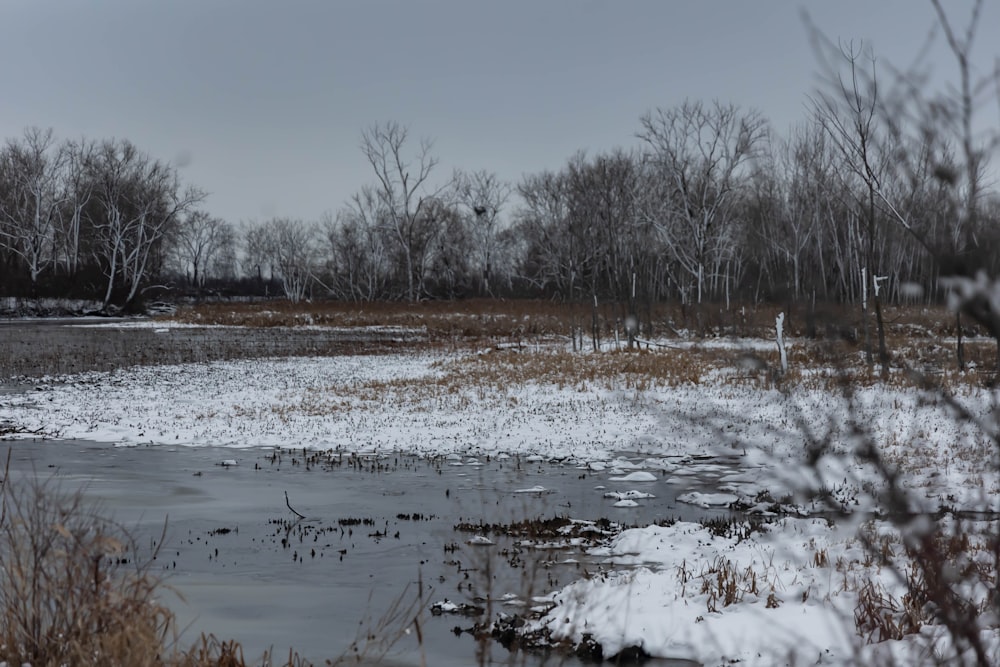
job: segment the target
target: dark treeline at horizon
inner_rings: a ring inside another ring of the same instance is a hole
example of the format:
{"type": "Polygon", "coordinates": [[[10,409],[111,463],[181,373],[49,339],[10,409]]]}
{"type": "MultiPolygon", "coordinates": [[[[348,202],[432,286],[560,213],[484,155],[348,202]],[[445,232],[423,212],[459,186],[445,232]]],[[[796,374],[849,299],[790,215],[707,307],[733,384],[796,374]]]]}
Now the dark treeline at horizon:
{"type": "Polygon", "coordinates": [[[367,301],[437,299],[486,296],[617,302],[633,313],[657,303],[755,302],[930,303],[943,299],[942,278],[1000,273],[1000,196],[987,181],[987,153],[963,151],[944,124],[904,126],[861,87],[815,101],[811,116],[781,136],[759,113],[730,104],[689,101],[677,107],[650,111],[639,120],[636,148],[571,156],[560,170],[528,174],[518,183],[504,183],[487,170],[440,175],[431,143],[412,140],[407,127],[391,122],[373,125],[362,134],[362,147],[373,178],[336,213],[311,222],[278,217],[251,223],[222,220],[206,212],[202,190],[181,183],[175,167],[146,154],[126,140],[59,141],[52,130],[30,128],[0,148],[0,296],[85,298],[100,301],[104,310],[137,309],[151,296],[217,293],[367,301]]]}

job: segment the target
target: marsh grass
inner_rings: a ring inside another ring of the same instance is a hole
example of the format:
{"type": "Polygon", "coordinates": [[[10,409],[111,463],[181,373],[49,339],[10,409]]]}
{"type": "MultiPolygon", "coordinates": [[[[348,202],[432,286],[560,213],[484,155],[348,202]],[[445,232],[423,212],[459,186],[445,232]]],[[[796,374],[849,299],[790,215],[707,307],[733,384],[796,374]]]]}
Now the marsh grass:
{"type": "Polygon", "coordinates": [[[768,591],[768,604],[773,604],[773,596],[779,581],[771,565],[759,571],[751,565],[743,567],[720,555],[704,566],[702,571],[698,576],[701,580],[700,592],[706,595],[707,612],[716,612],[720,609],[742,602],[745,596],[750,596],[756,599],[764,590],[768,591]]]}
{"type": "Polygon", "coordinates": [[[156,549],[143,558],[137,545],[120,526],[106,520],[84,502],[80,493],[65,494],[51,484],[33,479],[22,488],[15,488],[5,473],[0,495],[0,656],[10,664],[53,665],[160,665],[173,628],[173,615],[159,600],[161,580],[151,572],[156,549]]]}
{"type": "MultiPolygon", "coordinates": [[[[155,562],[166,531],[146,547],[138,543],[126,528],[102,515],[100,507],[86,503],[81,491],[65,492],[54,481],[30,477],[15,482],[9,475],[10,451],[0,477],[0,664],[40,667],[245,667],[311,667],[311,663],[290,648],[286,657],[267,651],[257,659],[246,659],[240,642],[203,634],[189,646],[181,638],[182,630],[163,598],[177,595],[156,572],[155,562]]],[[[364,631],[339,659],[325,661],[326,665],[377,665],[419,619],[424,606],[423,594],[414,596],[407,588],[384,615],[363,624],[364,631]]]]}
{"type": "Polygon", "coordinates": [[[844,589],[856,591],[858,600],[854,612],[855,629],[866,643],[876,643],[891,639],[897,640],[919,632],[925,625],[941,622],[967,632],[975,626],[974,620],[986,618],[998,605],[997,583],[996,536],[990,527],[982,523],[960,520],[934,521],[929,530],[919,530],[901,534],[875,534],[870,523],[860,532],[866,547],[866,561],[845,566],[842,562],[836,566],[845,575],[844,589]],[[884,570],[890,572],[901,584],[895,592],[885,585],[886,576],[878,574],[884,570]],[[846,573],[850,569],[860,570],[848,585],[846,573]]]}
{"type": "MultiPolygon", "coordinates": [[[[369,326],[423,327],[443,337],[458,336],[478,338],[550,335],[567,336],[572,329],[585,329],[585,339],[590,336],[594,312],[591,303],[568,303],[549,300],[472,299],[457,301],[387,302],[354,302],[318,301],[295,304],[278,299],[252,302],[209,302],[181,307],[173,314],[162,318],[193,324],[262,327],[313,325],[350,327],[369,326]]],[[[848,340],[858,344],[862,327],[859,308],[838,304],[733,304],[728,308],[721,304],[686,305],[670,302],[642,308],[639,313],[641,337],[675,337],[684,334],[701,339],[722,336],[753,337],[773,336],[776,314],[786,312],[785,329],[789,336],[822,340],[848,340]]],[[[883,306],[889,342],[903,338],[954,338],[954,313],[943,306],[883,306]]],[[[601,336],[613,335],[615,326],[621,327],[627,313],[621,304],[602,301],[596,309],[601,336]]],[[[980,336],[985,332],[973,322],[965,321],[964,336],[980,336]]]]}
{"type": "MultiPolygon", "coordinates": [[[[943,307],[898,306],[885,308],[888,346],[895,371],[883,379],[876,368],[867,366],[860,340],[861,325],[855,309],[834,305],[820,307],[763,305],[723,307],[719,305],[688,306],[661,304],[641,315],[642,329],[638,347],[628,350],[622,307],[611,302],[598,306],[600,349],[623,355],[600,361],[583,355],[569,356],[573,336],[583,333],[581,352],[592,350],[592,308],[587,304],[545,301],[472,299],[461,301],[351,303],[323,301],[299,304],[279,300],[249,303],[209,303],[184,307],[168,318],[189,324],[238,326],[263,329],[279,327],[364,328],[415,335],[408,347],[463,351],[499,351],[542,352],[551,356],[535,356],[526,364],[502,355],[465,364],[472,385],[497,381],[546,383],[570,387],[588,381],[629,388],[697,383],[712,369],[731,368],[726,381],[774,385],[778,382],[832,388],[848,379],[858,385],[923,386],[930,380],[943,386],[980,385],[996,381],[994,343],[977,324],[969,323],[963,328],[966,370],[959,373],[955,359],[953,313],[943,307]],[[778,350],[740,351],[740,339],[774,340],[774,315],[786,311],[785,330],[792,342],[788,348],[789,372],[778,378],[778,350]],[[766,369],[762,374],[745,369],[750,368],[766,369]]],[[[451,386],[450,378],[431,381],[442,388],[451,386]]]]}

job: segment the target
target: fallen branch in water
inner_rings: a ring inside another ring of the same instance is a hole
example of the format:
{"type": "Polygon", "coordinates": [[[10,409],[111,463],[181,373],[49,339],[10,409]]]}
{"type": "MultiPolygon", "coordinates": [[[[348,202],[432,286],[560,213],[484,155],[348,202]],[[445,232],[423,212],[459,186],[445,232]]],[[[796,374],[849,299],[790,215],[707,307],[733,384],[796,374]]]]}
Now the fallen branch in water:
{"type": "MultiPolygon", "coordinates": [[[[50,435],[44,431],[44,427],[40,427],[36,429],[31,429],[9,422],[0,423],[0,437],[9,435],[20,434],[39,435],[47,437],[50,435]]],[[[52,435],[52,437],[58,437],[58,433],[52,435]]]]}
{"type": "Polygon", "coordinates": [[[287,491],[284,492],[287,508],[292,512],[300,518],[305,519],[306,517],[293,508],[290,504],[287,491]]]}

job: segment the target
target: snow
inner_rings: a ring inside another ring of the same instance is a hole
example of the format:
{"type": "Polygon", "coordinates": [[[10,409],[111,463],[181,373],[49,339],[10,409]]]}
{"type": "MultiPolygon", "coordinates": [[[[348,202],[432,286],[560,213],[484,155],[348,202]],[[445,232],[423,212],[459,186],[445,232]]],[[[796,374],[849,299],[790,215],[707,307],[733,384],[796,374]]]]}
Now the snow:
{"type": "MultiPolygon", "coordinates": [[[[824,571],[804,565],[786,567],[770,544],[714,537],[699,524],[679,523],[669,527],[651,526],[622,532],[607,548],[595,550],[616,565],[641,565],[633,569],[620,570],[571,584],[550,597],[556,607],[534,625],[552,630],[554,640],[589,633],[604,646],[605,656],[614,655],[627,646],[639,645],[650,655],[695,660],[708,664],[774,664],[775,656],[794,656],[803,664],[811,664],[828,646],[843,646],[844,618],[851,618],[855,601],[851,595],[839,595],[836,582],[829,581],[824,571]],[[741,602],[724,608],[717,601],[715,612],[709,611],[710,594],[702,591],[703,579],[712,584],[715,574],[699,571],[692,563],[714,563],[721,555],[741,570],[752,567],[759,575],[759,594],[745,594],[741,602]],[[776,609],[767,608],[767,598],[773,588],[781,601],[776,609]],[[808,600],[802,604],[803,592],[809,590],[808,600]]],[[[786,520],[778,527],[779,534],[799,538],[788,546],[794,552],[810,537],[827,536],[834,530],[821,520],[786,520]]],[[[808,561],[801,552],[795,560],[808,561]]]]}
{"type": "MultiPolygon", "coordinates": [[[[901,466],[913,511],[935,511],[941,506],[997,509],[1000,486],[988,438],[969,423],[958,422],[946,401],[915,389],[876,385],[858,387],[851,397],[807,383],[787,393],[755,384],[729,382],[725,372],[708,373],[699,384],[616,392],[596,385],[563,387],[530,383],[487,392],[480,388],[434,393],[432,380],[442,373],[438,363],[460,353],[417,352],[374,356],[249,360],[138,368],[44,379],[33,392],[0,394],[0,412],[9,423],[52,437],[102,441],[124,446],[167,445],[329,449],[376,454],[403,452],[439,457],[456,466],[476,466],[487,457],[535,462],[560,460],[599,479],[595,494],[615,484],[656,485],[602,493],[618,507],[632,507],[668,486],[714,475],[720,480],[712,492],[688,491],[678,501],[712,509],[738,502],[766,515],[778,503],[807,515],[779,520],[760,533],[742,537],[719,537],[700,525],[687,523],[628,529],[591,554],[605,560],[606,570],[551,592],[546,599],[557,606],[533,625],[575,642],[588,633],[603,644],[606,657],[627,646],[640,645],[653,656],[696,659],[707,666],[738,660],[740,664],[847,664],[892,654],[899,664],[911,664],[921,645],[944,642],[934,625],[905,640],[863,647],[852,624],[859,580],[874,576],[897,596],[905,589],[886,572],[865,565],[856,520],[836,525],[811,517],[802,491],[825,489],[859,517],[878,506],[879,480],[868,463],[853,455],[858,426],[869,429],[887,463],[901,466]],[[712,597],[712,584],[722,567],[756,576],[756,592],[748,590],[729,606],[712,597]],[[835,456],[822,457],[814,470],[802,466],[807,432],[825,434],[835,456]]],[[[976,418],[989,419],[997,403],[997,392],[958,385],[954,398],[976,418]]],[[[775,342],[717,341],[700,344],[750,348],[775,342]]],[[[490,538],[475,535],[468,544],[492,546],[490,538]]],[[[540,495],[548,490],[540,485],[515,492],[540,495]]],[[[1000,651],[996,632],[989,631],[989,645],[1000,651]]],[[[236,457],[219,465],[237,465],[236,457]]]]}
{"type": "Polygon", "coordinates": [[[736,495],[725,493],[712,493],[688,492],[678,496],[677,501],[705,508],[714,507],[729,507],[739,499],[736,495]]]}
{"type": "Polygon", "coordinates": [[[643,471],[638,471],[623,476],[611,477],[609,481],[622,482],[652,482],[658,480],[655,474],[643,471]]]}
{"type": "Polygon", "coordinates": [[[635,500],[655,498],[655,495],[650,493],[637,490],[630,490],[625,492],[608,492],[604,493],[604,498],[613,498],[619,500],[635,500]]]}

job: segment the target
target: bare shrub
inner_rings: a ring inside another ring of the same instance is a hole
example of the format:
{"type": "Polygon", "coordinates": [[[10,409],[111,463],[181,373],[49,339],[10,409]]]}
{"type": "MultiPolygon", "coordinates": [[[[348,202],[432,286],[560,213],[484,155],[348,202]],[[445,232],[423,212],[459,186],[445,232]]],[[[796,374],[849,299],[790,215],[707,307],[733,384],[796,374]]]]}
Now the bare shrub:
{"type": "MultiPolygon", "coordinates": [[[[9,475],[10,450],[0,483],[0,665],[133,667],[158,666],[183,667],[245,667],[249,664],[265,667],[310,667],[311,663],[289,648],[287,659],[278,659],[268,650],[257,660],[246,661],[241,643],[203,634],[190,646],[182,649],[173,612],[160,599],[170,588],[152,571],[163,534],[145,554],[126,528],[100,515],[99,508],[87,503],[81,491],[66,493],[53,482],[30,477],[15,483],[9,475]]],[[[413,600],[404,591],[387,614],[337,660],[326,664],[358,664],[373,660],[377,663],[418,617],[423,607],[422,595],[413,600]]]]}
{"type": "Polygon", "coordinates": [[[153,553],[142,559],[138,547],[123,528],[103,518],[84,503],[81,492],[65,494],[52,484],[32,479],[16,487],[5,474],[0,497],[0,658],[12,664],[51,665],[119,665],[138,666],[159,664],[172,628],[173,615],[157,598],[160,581],[151,571],[153,553]]]}

